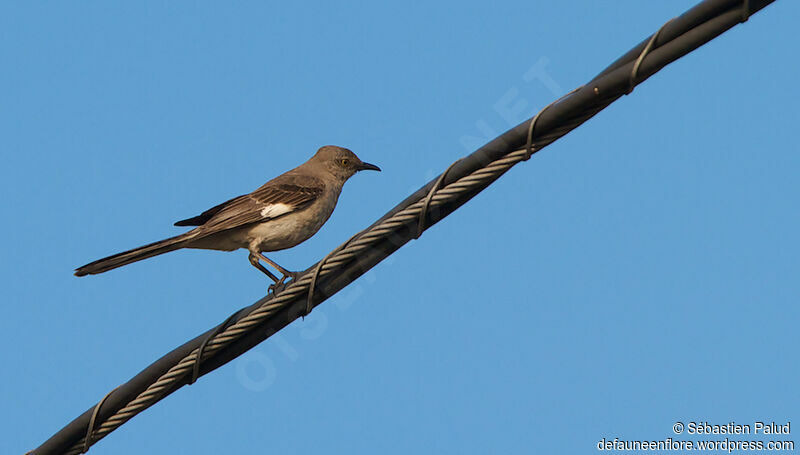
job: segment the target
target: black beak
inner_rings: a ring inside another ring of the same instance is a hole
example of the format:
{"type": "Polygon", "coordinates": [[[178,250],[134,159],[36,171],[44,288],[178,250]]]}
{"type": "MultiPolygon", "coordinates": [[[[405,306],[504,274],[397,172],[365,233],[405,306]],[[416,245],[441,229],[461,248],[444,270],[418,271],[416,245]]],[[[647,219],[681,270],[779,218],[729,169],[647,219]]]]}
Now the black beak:
{"type": "Polygon", "coordinates": [[[362,162],[358,168],[358,171],[368,170],[379,171],[380,173],[381,169],[377,166],[369,163],[363,162],[362,162]]]}

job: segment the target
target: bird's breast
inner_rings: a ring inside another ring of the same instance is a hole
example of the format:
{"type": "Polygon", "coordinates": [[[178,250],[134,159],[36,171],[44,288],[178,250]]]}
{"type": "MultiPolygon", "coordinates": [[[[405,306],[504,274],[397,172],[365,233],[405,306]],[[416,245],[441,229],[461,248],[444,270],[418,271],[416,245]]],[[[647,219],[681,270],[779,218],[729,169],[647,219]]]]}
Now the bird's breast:
{"type": "Polygon", "coordinates": [[[314,235],[328,219],[332,213],[336,203],[335,199],[323,197],[308,207],[293,213],[286,214],[262,223],[258,223],[249,228],[246,235],[250,243],[258,244],[260,251],[264,252],[275,251],[293,247],[314,235]]]}

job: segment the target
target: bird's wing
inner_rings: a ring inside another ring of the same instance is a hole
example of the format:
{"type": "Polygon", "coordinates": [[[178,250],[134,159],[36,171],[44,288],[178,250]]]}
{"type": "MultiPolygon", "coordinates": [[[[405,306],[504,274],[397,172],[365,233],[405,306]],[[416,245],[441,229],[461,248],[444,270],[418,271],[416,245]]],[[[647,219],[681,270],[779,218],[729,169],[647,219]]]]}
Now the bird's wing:
{"type": "Polygon", "coordinates": [[[240,196],[207,211],[195,218],[200,218],[209,213],[208,217],[198,229],[202,232],[209,234],[242,226],[247,224],[269,220],[300,210],[311,204],[324,193],[324,183],[317,178],[296,176],[282,176],[269,182],[250,194],[240,196]]]}
{"type": "Polygon", "coordinates": [[[175,222],[173,226],[199,226],[205,223],[224,208],[227,205],[233,202],[236,198],[234,198],[217,205],[205,211],[197,216],[175,222]]]}

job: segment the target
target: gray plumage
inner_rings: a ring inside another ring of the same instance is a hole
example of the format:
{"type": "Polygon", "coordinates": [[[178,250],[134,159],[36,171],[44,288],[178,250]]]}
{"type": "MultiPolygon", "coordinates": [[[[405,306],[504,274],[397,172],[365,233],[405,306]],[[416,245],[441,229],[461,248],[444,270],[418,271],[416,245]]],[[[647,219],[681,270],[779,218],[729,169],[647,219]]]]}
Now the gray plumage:
{"type": "Polygon", "coordinates": [[[195,217],[177,222],[175,226],[198,226],[180,235],[107,257],[93,262],[76,269],[75,276],[100,273],[157,255],[183,248],[194,248],[230,251],[244,247],[250,251],[250,262],[277,282],[281,282],[288,276],[294,275],[263,256],[262,252],[276,251],[292,247],[306,240],[315,234],[329,218],[335,207],[344,184],[351,176],[361,170],[381,170],[376,166],[363,162],[352,152],[344,147],[324,146],[305,163],[271,180],[251,193],[237,197],[216,206],[195,217]],[[259,259],[267,261],[285,275],[280,281],[258,263],[259,259]]]}

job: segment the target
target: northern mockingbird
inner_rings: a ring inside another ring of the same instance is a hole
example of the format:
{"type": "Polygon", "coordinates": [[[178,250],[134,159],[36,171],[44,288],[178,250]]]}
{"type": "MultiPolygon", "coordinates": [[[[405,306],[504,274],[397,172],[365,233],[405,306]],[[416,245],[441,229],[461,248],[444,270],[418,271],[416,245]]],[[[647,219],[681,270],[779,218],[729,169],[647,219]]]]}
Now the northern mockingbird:
{"type": "Polygon", "coordinates": [[[248,249],[250,263],[273,280],[279,286],[289,277],[295,278],[296,274],[285,269],[266,257],[261,253],[287,249],[305,241],[316,233],[332,214],[344,183],[357,172],[364,170],[380,171],[379,167],[361,161],[350,149],[334,146],[323,146],[305,163],[271,180],[251,193],[237,197],[209,209],[195,217],[176,222],[174,226],[198,226],[180,235],[94,261],[75,270],[75,276],[97,274],[141,260],[182,248],[209,249],[227,251],[243,248],[248,249]],[[283,276],[280,280],[258,261],[262,260],[276,268],[283,276]]]}

